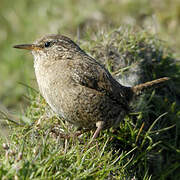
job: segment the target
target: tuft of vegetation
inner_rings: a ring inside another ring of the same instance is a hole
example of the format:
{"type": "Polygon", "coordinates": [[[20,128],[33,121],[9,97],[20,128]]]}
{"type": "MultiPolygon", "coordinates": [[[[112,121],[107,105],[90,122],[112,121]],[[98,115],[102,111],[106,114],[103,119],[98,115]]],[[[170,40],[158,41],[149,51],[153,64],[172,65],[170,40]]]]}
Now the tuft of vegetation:
{"type": "Polygon", "coordinates": [[[97,139],[91,144],[89,144],[93,132],[87,132],[78,137],[72,137],[68,139],[61,138],[61,134],[73,134],[77,129],[59,117],[55,116],[39,93],[27,87],[28,94],[27,101],[30,103],[24,114],[14,125],[11,120],[7,122],[11,133],[7,138],[1,137],[0,142],[0,178],[3,179],[130,179],[142,179],[146,180],[155,179],[180,179],[180,125],[179,121],[180,117],[180,99],[179,95],[180,83],[180,70],[179,65],[172,52],[164,43],[153,35],[144,30],[122,27],[117,29],[111,28],[108,30],[90,34],[87,32],[81,40],[77,39],[81,47],[106,66],[111,73],[119,82],[123,82],[135,84],[165,76],[169,76],[172,79],[155,89],[151,88],[144,92],[132,102],[132,113],[126,116],[117,129],[111,129],[103,131],[97,139]],[[22,126],[17,126],[18,122],[22,126]]]}
{"type": "Polygon", "coordinates": [[[180,55],[178,51],[180,46],[180,5],[179,0],[155,0],[150,1],[144,0],[129,0],[125,1],[119,0],[114,1],[110,0],[92,1],[56,0],[47,1],[41,0],[19,0],[13,1],[1,0],[0,13],[1,26],[0,31],[0,138],[0,179],[122,179],[142,179],[146,180],[155,179],[167,179],[180,180],[180,174],[180,72],[179,59],[180,55]],[[20,52],[11,48],[14,44],[30,43],[40,36],[52,33],[61,33],[72,38],[87,52],[102,63],[119,82],[127,86],[131,86],[167,75],[171,80],[159,86],[155,89],[150,88],[134,99],[131,105],[132,111],[121,123],[117,129],[112,129],[101,132],[100,136],[90,145],[89,143],[93,132],[89,132],[77,137],[66,139],[61,138],[62,134],[73,134],[77,129],[55,115],[49,108],[44,100],[35,89],[37,89],[36,82],[33,72],[33,63],[31,55],[25,52],[20,52]],[[11,110],[10,113],[4,106],[11,110]]]}

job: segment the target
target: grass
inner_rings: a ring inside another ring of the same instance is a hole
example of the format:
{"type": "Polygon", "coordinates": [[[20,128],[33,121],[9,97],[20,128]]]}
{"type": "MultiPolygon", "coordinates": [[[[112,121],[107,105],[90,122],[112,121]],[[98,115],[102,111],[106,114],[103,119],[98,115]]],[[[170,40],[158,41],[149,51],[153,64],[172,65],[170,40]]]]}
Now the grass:
{"type": "Polygon", "coordinates": [[[116,2],[109,0],[100,1],[92,0],[83,1],[83,0],[76,1],[72,0],[55,0],[49,1],[39,0],[38,2],[34,0],[30,1],[19,0],[11,2],[4,0],[2,0],[0,10],[0,20],[1,24],[0,37],[0,70],[1,74],[0,79],[0,102],[10,109],[18,109],[20,105],[24,106],[25,102],[22,95],[27,93],[24,87],[17,83],[20,82],[36,87],[35,78],[33,73],[32,57],[27,55],[27,53],[18,51],[13,49],[12,46],[16,44],[33,42],[37,38],[45,34],[56,33],[61,33],[77,39],[84,39],[88,32],[91,38],[93,33],[104,27],[118,28],[120,25],[124,24],[132,26],[136,25],[137,26],[148,29],[149,32],[157,34],[162,39],[168,41],[170,47],[178,53],[178,50],[180,46],[179,13],[179,0],[174,0],[172,4],[171,0],[157,1],[138,0],[134,1],[130,0],[126,1],[117,0],[116,2]]]}
{"type": "Polygon", "coordinates": [[[140,0],[134,1],[130,0],[126,1],[119,0],[115,2],[111,0],[95,1],[74,0],[30,1],[18,0],[10,2],[2,0],[0,10],[0,20],[1,24],[0,35],[0,120],[0,179],[120,179],[159,179],[163,180],[170,179],[176,180],[180,179],[180,105],[180,81],[179,54],[178,50],[180,46],[179,5],[179,0],[152,1],[140,0]],[[121,123],[118,128],[103,131],[93,143],[89,145],[93,132],[86,133],[77,138],[71,138],[67,140],[60,138],[59,133],[71,134],[76,131],[74,127],[55,115],[50,109],[39,93],[33,71],[32,55],[11,48],[14,44],[28,43],[45,34],[58,33],[67,35],[73,39],[87,52],[101,62],[120,83],[131,86],[167,75],[171,80],[155,88],[148,89],[138,97],[134,99],[131,105],[132,111],[121,123]]]}
{"type": "Polygon", "coordinates": [[[79,42],[80,46],[99,60],[106,66],[117,80],[127,82],[134,84],[165,76],[169,76],[172,79],[155,89],[149,89],[133,100],[132,105],[132,113],[126,116],[117,129],[104,130],[99,137],[90,145],[88,144],[94,132],[85,133],[78,138],[71,138],[67,140],[60,137],[58,133],[72,134],[77,129],[62,119],[54,115],[44,100],[37,91],[27,86],[27,100],[29,105],[22,117],[15,122],[24,125],[19,127],[8,120],[8,125],[10,132],[8,137],[1,137],[1,145],[0,150],[1,154],[0,175],[0,179],[96,179],[164,179],[179,179],[180,175],[179,171],[180,167],[179,159],[180,155],[179,140],[180,134],[180,130],[179,118],[180,114],[179,101],[179,86],[180,72],[177,61],[165,43],[158,39],[153,35],[144,30],[130,28],[128,27],[122,27],[118,29],[112,29],[102,32],[91,34],[91,36],[87,33],[84,39],[79,42]],[[136,79],[132,79],[135,75],[136,79]]]}

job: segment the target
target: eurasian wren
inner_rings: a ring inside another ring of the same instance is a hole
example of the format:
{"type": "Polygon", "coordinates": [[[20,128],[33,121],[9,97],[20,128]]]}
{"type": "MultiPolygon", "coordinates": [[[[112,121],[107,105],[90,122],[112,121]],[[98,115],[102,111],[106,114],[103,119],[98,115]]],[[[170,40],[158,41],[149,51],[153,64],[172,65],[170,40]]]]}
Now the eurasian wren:
{"type": "Polygon", "coordinates": [[[42,95],[56,114],[63,116],[66,120],[80,128],[91,130],[96,128],[93,138],[97,137],[101,129],[109,128],[113,126],[117,126],[119,123],[129,111],[129,104],[134,96],[139,92],[145,88],[165,81],[170,79],[166,77],[132,87],[127,87],[123,86],[117,82],[105,68],[94,59],[88,55],[75,43],[67,37],[60,35],[47,35],[32,44],[25,44],[13,46],[16,48],[31,50],[34,57],[34,64],[35,72],[40,91],[42,95]]]}

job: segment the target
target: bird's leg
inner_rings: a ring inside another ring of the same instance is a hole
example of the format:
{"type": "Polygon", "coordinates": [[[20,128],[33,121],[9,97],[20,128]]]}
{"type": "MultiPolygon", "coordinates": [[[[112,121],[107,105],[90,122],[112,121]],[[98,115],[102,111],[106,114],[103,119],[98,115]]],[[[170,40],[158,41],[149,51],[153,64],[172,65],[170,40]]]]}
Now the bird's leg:
{"type": "Polygon", "coordinates": [[[98,121],[96,124],[97,129],[96,130],[92,138],[88,144],[87,148],[88,147],[90,146],[88,145],[92,145],[91,144],[95,138],[99,135],[100,131],[102,130],[104,126],[104,122],[102,121],[98,121]]]}
{"type": "Polygon", "coordinates": [[[84,130],[80,128],[78,128],[76,132],[72,134],[66,134],[59,132],[58,133],[55,129],[51,129],[51,132],[55,134],[55,135],[60,137],[61,138],[65,139],[69,139],[73,137],[77,137],[84,133],[90,131],[88,129],[84,130]]]}
{"type": "Polygon", "coordinates": [[[102,121],[98,121],[96,124],[97,129],[96,130],[92,138],[92,140],[96,138],[99,134],[101,130],[102,130],[104,126],[104,122],[102,121]]]}

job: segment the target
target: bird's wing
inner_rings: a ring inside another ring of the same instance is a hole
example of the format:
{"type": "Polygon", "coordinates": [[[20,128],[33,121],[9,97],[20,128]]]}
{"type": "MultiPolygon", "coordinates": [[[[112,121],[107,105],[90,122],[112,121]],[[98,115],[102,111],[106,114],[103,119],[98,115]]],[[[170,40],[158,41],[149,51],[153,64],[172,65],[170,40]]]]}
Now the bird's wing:
{"type": "Polygon", "coordinates": [[[74,63],[73,72],[73,81],[84,86],[95,90],[100,92],[104,93],[119,104],[121,104],[125,107],[127,107],[128,102],[126,100],[126,87],[122,86],[114,79],[112,77],[108,71],[105,68],[92,58],[88,56],[84,57],[83,56],[83,61],[78,62],[74,63]]]}

